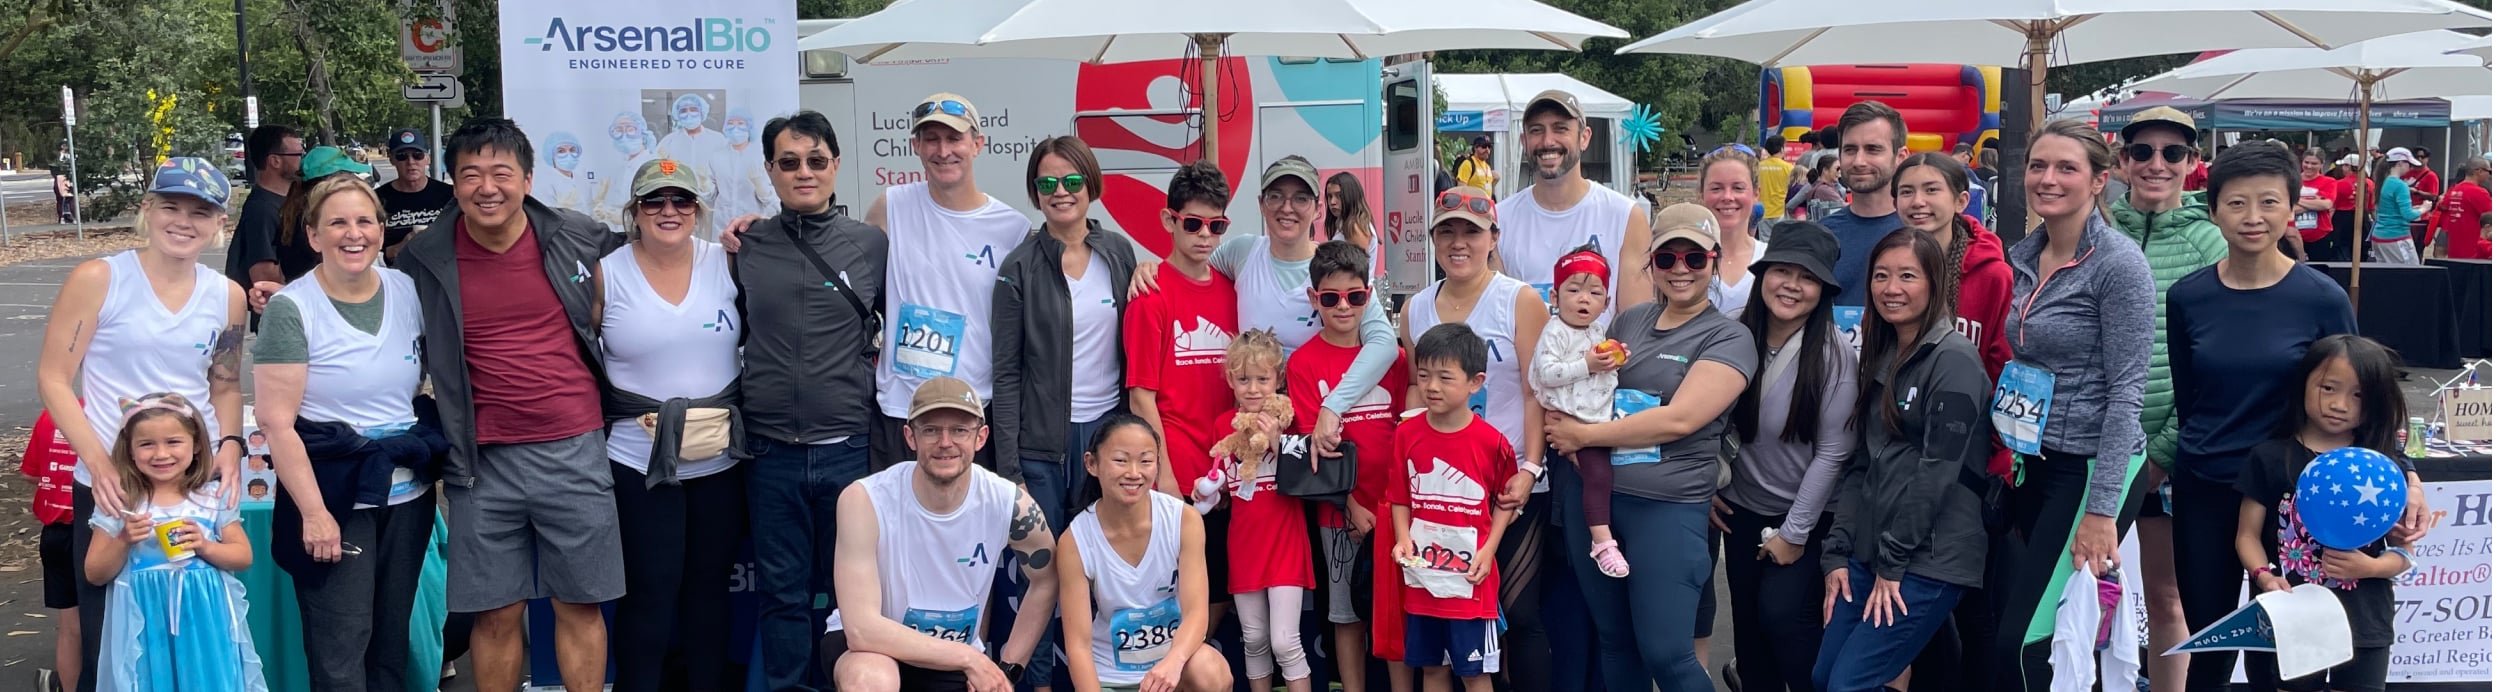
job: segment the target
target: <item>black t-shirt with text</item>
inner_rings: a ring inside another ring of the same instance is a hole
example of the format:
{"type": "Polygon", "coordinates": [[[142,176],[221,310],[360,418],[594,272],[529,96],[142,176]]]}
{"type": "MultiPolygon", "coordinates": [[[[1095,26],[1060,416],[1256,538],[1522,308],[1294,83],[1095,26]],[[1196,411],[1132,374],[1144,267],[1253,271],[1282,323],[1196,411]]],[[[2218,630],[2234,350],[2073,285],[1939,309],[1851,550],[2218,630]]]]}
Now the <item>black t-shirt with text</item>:
{"type": "Polygon", "coordinates": [[[397,247],[411,234],[434,223],[445,209],[453,203],[453,187],[443,181],[428,179],[424,188],[416,192],[404,192],[387,183],[375,189],[383,207],[386,247],[397,247]]]}
{"type": "Polygon", "coordinates": [[[242,286],[250,287],[253,283],[248,271],[254,264],[277,261],[275,245],[277,233],[280,225],[279,212],[286,199],[286,194],[255,188],[246,197],[227,251],[225,273],[227,277],[242,286]]]}

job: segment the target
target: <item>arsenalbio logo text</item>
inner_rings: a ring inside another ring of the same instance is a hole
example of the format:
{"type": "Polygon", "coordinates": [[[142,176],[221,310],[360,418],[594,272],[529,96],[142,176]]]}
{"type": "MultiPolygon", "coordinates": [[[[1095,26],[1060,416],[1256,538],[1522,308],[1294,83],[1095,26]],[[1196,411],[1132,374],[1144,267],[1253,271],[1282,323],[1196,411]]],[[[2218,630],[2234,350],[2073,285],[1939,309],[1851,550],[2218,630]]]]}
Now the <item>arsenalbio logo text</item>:
{"type": "Polygon", "coordinates": [[[772,45],[772,32],[766,27],[774,22],[769,19],[760,19],[753,23],[743,18],[698,17],[676,26],[642,25],[569,24],[565,17],[552,17],[543,36],[523,39],[524,45],[537,45],[542,52],[561,49],[567,52],[626,53],[664,52],[673,53],[766,52],[772,45]]]}

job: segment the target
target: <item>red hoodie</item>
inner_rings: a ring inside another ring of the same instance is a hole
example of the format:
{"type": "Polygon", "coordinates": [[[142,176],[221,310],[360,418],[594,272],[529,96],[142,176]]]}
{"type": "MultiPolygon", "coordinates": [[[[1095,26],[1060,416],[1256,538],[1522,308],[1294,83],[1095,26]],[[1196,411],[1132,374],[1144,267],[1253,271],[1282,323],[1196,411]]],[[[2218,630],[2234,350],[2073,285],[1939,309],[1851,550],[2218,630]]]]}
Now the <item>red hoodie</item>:
{"type": "MultiPolygon", "coordinates": [[[[1955,326],[1959,333],[1977,346],[1989,376],[1996,382],[2003,368],[2014,357],[2005,335],[2005,325],[2013,299],[2013,276],[1999,238],[1971,215],[1961,219],[1972,236],[1960,266],[1955,326]]],[[[2013,459],[2009,450],[1999,447],[1990,464],[1991,473],[2002,478],[2013,478],[2013,459]]]]}

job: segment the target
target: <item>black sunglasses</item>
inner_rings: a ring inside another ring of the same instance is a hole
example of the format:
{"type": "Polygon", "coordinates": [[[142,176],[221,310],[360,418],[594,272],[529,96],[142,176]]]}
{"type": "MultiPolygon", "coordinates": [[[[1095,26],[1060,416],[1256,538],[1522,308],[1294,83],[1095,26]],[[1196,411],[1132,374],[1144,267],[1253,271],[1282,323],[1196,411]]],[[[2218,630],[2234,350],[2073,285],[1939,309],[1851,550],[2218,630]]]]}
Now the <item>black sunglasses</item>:
{"type": "Polygon", "coordinates": [[[392,154],[390,160],[396,162],[406,162],[421,161],[426,158],[426,154],[422,152],[413,150],[404,150],[392,154]]]}
{"type": "Polygon", "coordinates": [[[2148,161],[2160,152],[2167,163],[2180,163],[2191,155],[2193,148],[2187,145],[2175,144],[2166,145],[2160,149],[2145,143],[2133,143],[2124,148],[2124,154],[2133,161],[2140,162],[2148,161]]]}
{"type": "Polygon", "coordinates": [[[644,197],[638,201],[641,210],[647,214],[658,214],[671,209],[694,211],[698,209],[698,200],[691,195],[679,194],[667,194],[644,197]]]}
{"type": "MultiPolygon", "coordinates": [[[[795,172],[799,170],[804,162],[803,158],[795,157],[782,157],[775,161],[776,167],[783,172],[795,172]]],[[[826,171],[833,165],[833,158],[818,156],[813,156],[805,158],[805,163],[808,169],[815,171],[826,171]]]]}
{"type": "Polygon", "coordinates": [[[1074,194],[1087,190],[1087,180],[1084,175],[1076,174],[1055,177],[1039,177],[1034,180],[1035,189],[1042,195],[1053,195],[1064,189],[1074,194]]]}
{"type": "Polygon", "coordinates": [[[1655,269],[1668,270],[1683,262],[1689,270],[1699,271],[1705,269],[1717,255],[1716,251],[1702,250],[1685,252],[1666,250],[1661,250],[1652,254],[1652,264],[1655,269]]]}

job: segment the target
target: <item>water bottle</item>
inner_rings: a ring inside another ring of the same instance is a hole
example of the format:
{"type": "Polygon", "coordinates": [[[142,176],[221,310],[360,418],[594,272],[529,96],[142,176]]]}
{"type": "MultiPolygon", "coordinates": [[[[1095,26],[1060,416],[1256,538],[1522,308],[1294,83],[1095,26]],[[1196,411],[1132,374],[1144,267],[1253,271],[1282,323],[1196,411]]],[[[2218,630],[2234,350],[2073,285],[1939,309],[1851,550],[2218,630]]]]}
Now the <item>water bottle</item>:
{"type": "Polygon", "coordinates": [[[2405,445],[2405,453],[2411,458],[2425,458],[2427,454],[2427,420],[2422,417],[2411,417],[2408,421],[2408,427],[2405,445]]]}

